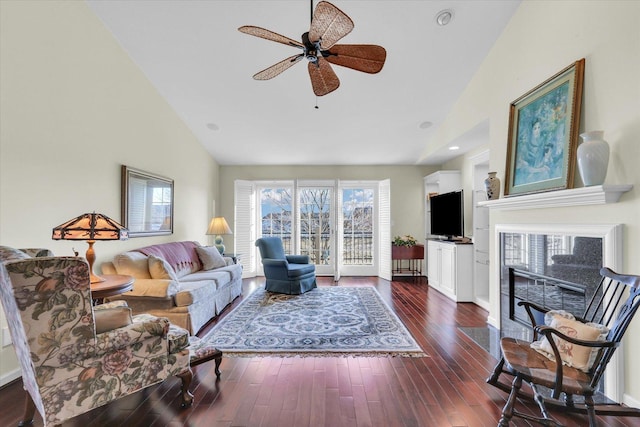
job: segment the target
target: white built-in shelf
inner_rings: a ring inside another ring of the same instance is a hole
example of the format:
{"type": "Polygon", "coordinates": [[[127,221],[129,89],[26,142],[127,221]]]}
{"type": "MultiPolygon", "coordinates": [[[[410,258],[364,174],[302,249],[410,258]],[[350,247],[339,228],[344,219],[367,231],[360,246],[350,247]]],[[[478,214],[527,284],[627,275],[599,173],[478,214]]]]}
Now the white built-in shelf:
{"type": "Polygon", "coordinates": [[[630,191],[634,186],[630,184],[616,185],[606,185],[593,186],[571,189],[561,190],[517,196],[507,197],[495,200],[477,202],[479,206],[487,207],[490,209],[507,210],[528,209],[545,208],[616,203],[624,193],[630,191]]]}

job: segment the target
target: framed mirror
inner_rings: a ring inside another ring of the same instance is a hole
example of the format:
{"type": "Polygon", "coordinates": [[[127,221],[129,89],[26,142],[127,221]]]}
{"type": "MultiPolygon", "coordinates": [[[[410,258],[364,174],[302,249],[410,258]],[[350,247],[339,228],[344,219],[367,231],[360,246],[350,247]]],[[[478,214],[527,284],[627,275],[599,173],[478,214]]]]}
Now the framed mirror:
{"type": "Polygon", "coordinates": [[[121,205],[123,225],[129,229],[129,237],[137,237],[173,234],[173,180],[157,175],[122,165],[122,198],[121,205]]]}

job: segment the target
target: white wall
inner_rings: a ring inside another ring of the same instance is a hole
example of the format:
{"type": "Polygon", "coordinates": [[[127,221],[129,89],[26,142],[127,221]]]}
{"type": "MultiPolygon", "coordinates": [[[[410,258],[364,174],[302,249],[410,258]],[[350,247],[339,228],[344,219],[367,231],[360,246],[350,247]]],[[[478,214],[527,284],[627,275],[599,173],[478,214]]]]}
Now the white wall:
{"type": "MultiPolygon", "coordinates": [[[[606,184],[634,184],[635,188],[623,196],[620,202],[614,205],[602,205],[571,208],[539,209],[516,211],[491,211],[491,224],[514,223],[573,223],[582,224],[625,223],[624,252],[624,273],[640,274],[640,208],[639,187],[640,169],[637,165],[640,158],[640,1],[524,1],[507,27],[431,142],[435,150],[488,118],[490,125],[490,166],[504,182],[506,147],[510,103],[559,71],[581,58],[586,58],[583,109],[580,131],[603,129],[611,148],[611,155],[606,184]]],[[[640,320],[635,319],[625,337],[626,399],[634,405],[640,404],[640,369],[634,356],[640,351],[640,320]]],[[[492,316],[499,310],[498,285],[492,277],[492,316]]],[[[491,247],[492,260],[496,260],[496,248],[491,247]]],[[[576,185],[581,186],[580,179],[576,176],[576,185]]]]}
{"type": "MultiPolygon", "coordinates": [[[[0,244],[15,247],[48,247],[57,255],[72,255],[72,246],[84,256],[87,246],[84,242],[71,243],[51,240],[52,228],[82,213],[96,210],[120,222],[120,168],[123,164],[172,178],[175,182],[175,223],[173,236],[131,239],[123,242],[96,242],[97,265],[122,251],[169,240],[207,240],[205,233],[217,193],[218,166],[129,58],[91,11],[80,1],[4,1],[0,2],[0,217],[0,244]]],[[[18,376],[19,372],[12,347],[0,348],[0,385],[18,376]]],[[[0,329],[6,326],[5,314],[0,310],[0,329]]]]}

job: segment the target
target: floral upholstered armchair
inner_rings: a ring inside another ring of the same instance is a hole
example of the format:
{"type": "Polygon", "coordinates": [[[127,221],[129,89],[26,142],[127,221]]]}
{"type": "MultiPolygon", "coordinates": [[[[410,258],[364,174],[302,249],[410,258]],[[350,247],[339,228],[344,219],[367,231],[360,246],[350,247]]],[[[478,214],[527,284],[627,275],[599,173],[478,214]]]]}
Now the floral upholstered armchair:
{"type": "Polygon", "coordinates": [[[31,421],[37,409],[42,416],[45,425],[57,425],[73,417],[176,375],[182,379],[183,406],[190,405],[192,397],[188,390],[192,376],[189,364],[188,331],[168,334],[170,325],[168,319],[154,316],[132,317],[126,303],[116,302],[94,307],[92,303],[88,265],[84,258],[72,257],[53,257],[48,250],[19,250],[0,245],[0,295],[15,348],[21,367],[24,387],[28,395],[22,425],[31,421]]]}

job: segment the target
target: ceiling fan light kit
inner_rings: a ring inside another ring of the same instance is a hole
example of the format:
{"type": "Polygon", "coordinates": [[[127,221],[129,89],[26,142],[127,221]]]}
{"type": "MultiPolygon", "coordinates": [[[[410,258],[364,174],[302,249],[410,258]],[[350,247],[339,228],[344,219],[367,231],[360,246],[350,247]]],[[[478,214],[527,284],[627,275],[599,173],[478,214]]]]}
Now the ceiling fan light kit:
{"type": "MultiPolygon", "coordinates": [[[[340,82],[331,65],[332,64],[371,74],[378,73],[382,68],[386,59],[386,51],[382,46],[361,44],[355,45],[335,44],[341,39],[352,31],[354,27],[353,21],[343,12],[329,2],[321,1],[317,5],[313,13],[309,32],[303,33],[299,42],[266,29],[254,26],[244,26],[237,28],[240,32],[302,49],[302,53],[289,57],[255,74],[253,78],[257,80],[267,80],[277,76],[304,58],[308,61],[308,70],[314,94],[318,96],[323,96],[339,88],[340,82]]],[[[313,9],[313,0],[310,1],[313,9]]]]}

